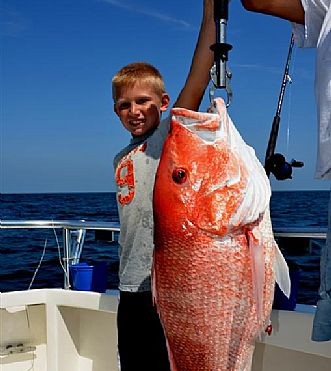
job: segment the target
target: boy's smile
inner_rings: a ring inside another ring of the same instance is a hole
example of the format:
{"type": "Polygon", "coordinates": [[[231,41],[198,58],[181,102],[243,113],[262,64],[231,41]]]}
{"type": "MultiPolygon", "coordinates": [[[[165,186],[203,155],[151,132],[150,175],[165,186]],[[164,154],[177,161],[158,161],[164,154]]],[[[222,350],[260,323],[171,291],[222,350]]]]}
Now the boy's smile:
{"type": "Polygon", "coordinates": [[[135,83],[134,85],[121,88],[117,95],[117,99],[114,105],[114,110],[125,128],[134,136],[141,136],[158,126],[161,117],[161,113],[167,110],[169,103],[169,96],[164,93],[161,98],[155,91],[151,84],[145,83],[135,83]]]}

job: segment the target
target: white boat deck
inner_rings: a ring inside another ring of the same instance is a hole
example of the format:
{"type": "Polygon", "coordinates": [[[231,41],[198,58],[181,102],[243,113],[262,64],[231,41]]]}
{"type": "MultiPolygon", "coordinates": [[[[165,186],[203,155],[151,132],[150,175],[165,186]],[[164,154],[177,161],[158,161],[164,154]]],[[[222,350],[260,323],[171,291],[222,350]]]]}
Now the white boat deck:
{"type": "Polygon", "coordinates": [[[117,371],[117,345],[116,320],[117,300],[116,296],[82,291],[72,291],[60,289],[42,289],[18,292],[1,293],[1,307],[0,366],[1,371],[23,371],[27,370],[48,371],[107,371],[117,371]]]}
{"type": "Polygon", "coordinates": [[[253,371],[331,371],[331,341],[327,342],[315,342],[311,340],[311,333],[315,308],[307,305],[297,305],[296,311],[273,310],[271,318],[273,331],[271,336],[265,335],[256,345],[253,362],[253,371]]]}
{"type": "MultiPolygon", "coordinates": [[[[1,313],[0,360],[1,371],[77,371],[118,371],[116,322],[117,296],[112,291],[105,294],[83,291],[74,291],[59,289],[40,289],[36,290],[11,292],[1,294],[0,313],[1,313]]],[[[311,342],[310,337],[314,308],[310,306],[298,306],[298,311],[282,311],[274,310],[272,314],[273,332],[271,336],[265,335],[257,344],[254,356],[252,371],[331,371],[331,342],[311,342]]]]}

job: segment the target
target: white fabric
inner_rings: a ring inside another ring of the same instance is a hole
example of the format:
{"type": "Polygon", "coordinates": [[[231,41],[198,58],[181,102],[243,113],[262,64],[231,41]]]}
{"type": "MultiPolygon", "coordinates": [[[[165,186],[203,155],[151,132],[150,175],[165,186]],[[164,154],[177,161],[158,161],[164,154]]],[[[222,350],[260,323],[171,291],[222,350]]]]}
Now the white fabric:
{"type": "MultiPolygon", "coordinates": [[[[315,177],[321,179],[331,179],[331,0],[301,0],[305,13],[305,26],[294,24],[293,29],[297,44],[302,47],[316,47],[317,51],[315,81],[315,91],[317,107],[318,121],[318,150],[315,177]]],[[[331,340],[331,247],[331,197],[330,199],[329,210],[328,233],[327,243],[323,249],[321,257],[320,288],[319,292],[321,298],[318,302],[313,327],[312,340],[317,341],[326,341],[331,340]]]]}
{"type": "Polygon", "coordinates": [[[119,250],[120,261],[119,274],[119,289],[122,291],[138,292],[151,291],[151,272],[152,258],[154,246],[153,239],[153,210],[152,205],[155,174],[158,166],[163,144],[169,130],[170,117],[162,121],[153,134],[146,138],[137,138],[138,140],[133,139],[130,144],[119,153],[114,159],[115,173],[115,178],[117,185],[117,202],[121,227],[119,242],[120,247],[119,250]],[[128,171],[134,176],[129,176],[128,171]]]}
{"type": "Polygon", "coordinates": [[[315,92],[317,105],[318,123],[318,147],[316,169],[315,177],[319,179],[331,179],[331,0],[301,0],[303,6],[305,11],[305,25],[293,24],[293,30],[297,45],[301,47],[317,47],[315,83],[315,92]]]}

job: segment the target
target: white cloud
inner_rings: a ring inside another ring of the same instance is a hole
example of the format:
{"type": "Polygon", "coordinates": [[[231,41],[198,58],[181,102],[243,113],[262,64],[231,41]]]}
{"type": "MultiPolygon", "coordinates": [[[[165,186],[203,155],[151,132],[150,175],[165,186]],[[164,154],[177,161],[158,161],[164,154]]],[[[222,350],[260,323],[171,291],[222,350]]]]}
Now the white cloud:
{"type": "Polygon", "coordinates": [[[15,11],[0,7],[1,18],[0,23],[0,35],[5,36],[15,37],[25,32],[28,28],[29,24],[28,20],[24,18],[21,14],[15,11]]]}
{"type": "Polygon", "coordinates": [[[169,23],[175,24],[187,29],[191,28],[190,24],[184,20],[176,18],[166,14],[155,11],[151,9],[143,8],[140,3],[138,6],[135,4],[130,3],[126,1],[120,0],[99,0],[101,1],[122,9],[128,10],[128,11],[141,14],[164,22],[169,23]]]}
{"type": "Polygon", "coordinates": [[[234,67],[242,69],[252,70],[268,72],[270,73],[277,74],[281,71],[281,69],[277,67],[273,67],[259,64],[234,64],[233,67],[234,67]]]}

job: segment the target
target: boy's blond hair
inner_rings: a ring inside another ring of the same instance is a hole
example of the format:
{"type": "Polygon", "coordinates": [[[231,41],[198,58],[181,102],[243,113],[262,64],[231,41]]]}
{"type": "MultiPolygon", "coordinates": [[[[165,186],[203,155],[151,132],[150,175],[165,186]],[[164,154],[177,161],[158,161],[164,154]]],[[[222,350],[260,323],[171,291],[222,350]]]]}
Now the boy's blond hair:
{"type": "Polygon", "coordinates": [[[121,88],[125,87],[129,87],[133,86],[136,82],[147,83],[149,84],[155,89],[155,93],[161,98],[164,93],[166,92],[164,82],[162,76],[157,68],[152,65],[148,63],[142,62],[136,62],[127,65],[121,68],[115,75],[112,80],[112,93],[114,102],[116,102],[118,93],[121,88]]]}

